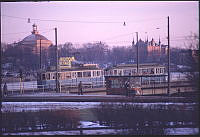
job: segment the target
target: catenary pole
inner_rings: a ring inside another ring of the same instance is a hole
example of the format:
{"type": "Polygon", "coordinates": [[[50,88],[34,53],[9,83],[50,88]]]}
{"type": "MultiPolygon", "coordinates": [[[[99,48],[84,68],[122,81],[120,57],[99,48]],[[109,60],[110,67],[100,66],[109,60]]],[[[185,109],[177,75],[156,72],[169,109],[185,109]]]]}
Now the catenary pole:
{"type": "Polygon", "coordinates": [[[137,51],[137,75],[139,72],[139,53],[138,40],[138,32],[136,32],[137,41],[136,45],[137,51]]]}
{"type": "Polygon", "coordinates": [[[56,58],[56,92],[59,92],[58,87],[58,54],[57,41],[57,28],[55,28],[55,44],[56,58]]]}
{"type": "MultiPolygon", "coordinates": [[[[2,109],[1,111],[2,105],[2,92],[3,94],[2,87],[2,51],[1,38],[0,39],[0,112],[1,110],[0,117],[0,123],[1,121],[0,128],[0,135],[2,135],[2,109]]],[[[1,1],[0,3],[0,16],[1,14],[1,1]]],[[[1,35],[1,28],[0,30],[0,37],[1,35]]],[[[0,25],[1,23],[1,17],[0,19],[0,25]]]]}
{"type": "Polygon", "coordinates": [[[42,55],[41,57],[42,53],[41,54],[42,51],[41,44],[41,40],[40,38],[40,71],[42,68],[42,55]]]}
{"type": "Polygon", "coordinates": [[[169,15],[168,17],[168,86],[167,93],[169,96],[170,92],[170,42],[169,29],[169,15]]]}

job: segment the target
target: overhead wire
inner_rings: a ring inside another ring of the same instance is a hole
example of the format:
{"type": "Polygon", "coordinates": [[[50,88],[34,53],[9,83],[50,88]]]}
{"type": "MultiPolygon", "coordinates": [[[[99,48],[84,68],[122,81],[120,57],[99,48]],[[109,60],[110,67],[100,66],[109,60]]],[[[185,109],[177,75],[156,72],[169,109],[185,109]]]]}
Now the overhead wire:
{"type": "MultiPolygon", "coordinates": [[[[24,33],[30,33],[32,31],[25,31],[27,32],[23,32],[9,33],[5,33],[1,35],[14,35],[24,33]]],[[[54,29],[43,29],[45,30],[40,30],[41,33],[46,33],[52,31],[54,29]]]]}
{"type": "MultiPolygon", "coordinates": [[[[71,23],[69,22],[74,23],[124,23],[122,24],[126,23],[127,25],[127,21],[123,21],[125,20],[121,21],[89,21],[73,20],[60,20],[44,19],[34,18],[26,17],[28,18],[20,17],[19,17],[7,15],[3,14],[5,15],[0,15],[4,17],[13,18],[27,20],[27,19],[30,20],[46,21],[59,22],[66,22],[71,23]]],[[[155,18],[153,19],[146,19],[140,20],[128,21],[130,23],[141,22],[148,21],[159,20],[164,18],[155,18]]]]}
{"type": "Polygon", "coordinates": [[[43,19],[29,18],[25,18],[13,16],[7,15],[3,15],[1,16],[7,17],[21,19],[25,20],[29,19],[32,20],[45,21],[60,22],[66,22],[71,23],[69,22],[76,23],[124,23],[124,21],[118,22],[114,22],[104,21],[106,22],[102,21],[86,21],[72,20],[48,20],[50,19],[46,20],[48,19],[43,19]]]}
{"type": "MultiPolygon", "coordinates": [[[[123,23],[124,21],[119,22],[115,22],[101,21],[86,21],[70,20],[51,20],[47,19],[49,20],[44,19],[30,18],[19,17],[7,15],[2,15],[0,16],[13,18],[26,20],[28,19],[32,20],[45,21],[63,22],[81,23],[123,23]]],[[[107,41],[106,43],[110,43],[113,41],[109,42],[108,41],[109,40],[111,40],[117,38],[126,36],[131,35],[133,35],[133,33],[127,33],[129,34],[125,34],[119,35],[105,39],[99,41],[107,41]]],[[[189,36],[176,36],[172,37],[176,39],[169,39],[172,41],[187,40],[186,37],[193,37],[195,36],[191,36],[187,35],[189,36]]],[[[128,23],[133,22],[142,22],[144,21],[159,20],[164,18],[153,18],[155,19],[151,19],[137,20],[131,21],[128,23]]],[[[13,33],[1,34],[4,35],[8,35],[24,33],[29,33],[30,31],[26,32],[21,32],[13,33]]],[[[54,29],[51,29],[42,33],[46,33],[54,29]]],[[[167,40],[167,38],[161,38],[161,40],[167,40]]],[[[86,42],[88,43],[92,43],[95,41],[89,41],[91,42],[86,42]]],[[[42,32],[41,30],[40,32],[42,32]]],[[[125,42],[124,40],[123,42],[125,42]]],[[[128,42],[127,40],[126,42],[128,42]]]]}

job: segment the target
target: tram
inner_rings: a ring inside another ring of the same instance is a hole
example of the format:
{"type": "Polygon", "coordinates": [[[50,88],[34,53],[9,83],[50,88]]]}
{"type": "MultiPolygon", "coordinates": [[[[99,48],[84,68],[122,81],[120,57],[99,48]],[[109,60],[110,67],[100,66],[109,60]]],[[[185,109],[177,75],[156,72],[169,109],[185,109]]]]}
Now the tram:
{"type": "MultiPolygon", "coordinates": [[[[65,86],[77,86],[80,81],[85,85],[89,85],[95,87],[103,86],[104,84],[104,74],[103,69],[100,68],[96,65],[90,65],[86,64],[78,67],[74,67],[65,69],[61,69],[58,71],[58,80],[60,85],[65,86]]],[[[47,88],[55,88],[56,84],[56,74],[57,72],[55,70],[51,71],[50,70],[48,71],[44,71],[38,72],[37,77],[37,85],[44,85],[46,89],[47,88]]]]}

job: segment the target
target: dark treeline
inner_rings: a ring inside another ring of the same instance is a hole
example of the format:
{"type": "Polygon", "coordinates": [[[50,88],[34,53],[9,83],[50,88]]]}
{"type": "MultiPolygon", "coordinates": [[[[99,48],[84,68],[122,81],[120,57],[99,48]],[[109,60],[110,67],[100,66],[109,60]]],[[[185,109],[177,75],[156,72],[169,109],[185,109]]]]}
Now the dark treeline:
{"type": "MultiPolygon", "coordinates": [[[[58,56],[61,57],[69,57],[74,56],[76,60],[81,61],[85,63],[96,63],[101,65],[106,64],[112,64],[127,63],[133,60],[135,60],[133,55],[134,55],[132,48],[133,47],[128,47],[124,46],[120,47],[114,47],[110,49],[109,48],[105,43],[87,43],[82,45],[82,47],[76,48],[72,43],[68,42],[68,43],[58,45],[58,56]]],[[[29,48],[25,49],[20,48],[20,45],[10,44],[1,44],[3,45],[2,56],[2,60],[3,64],[9,63],[13,64],[12,65],[13,70],[21,68],[25,70],[36,70],[39,68],[39,64],[40,58],[39,54],[34,54],[29,48]]],[[[42,52],[42,64],[46,66],[51,65],[51,66],[55,65],[55,46],[51,45],[48,50],[48,54],[44,56],[44,52],[42,52]]]]}
{"type": "MultiPolygon", "coordinates": [[[[77,61],[81,61],[85,63],[96,63],[100,65],[101,67],[105,67],[110,65],[114,65],[122,63],[136,63],[136,52],[132,46],[122,46],[109,48],[109,46],[105,43],[101,42],[93,43],[88,43],[84,44],[80,47],[76,47],[76,46],[69,42],[66,42],[68,43],[58,45],[58,56],[61,57],[67,57],[74,56],[77,61]]],[[[2,52],[2,60],[3,64],[10,63],[12,64],[11,70],[19,70],[17,69],[21,68],[24,70],[37,70],[39,67],[40,58],[39,54],[35,54],[28,48],[24,49],[20,48],[20,45],[14,44],[2,44],[3,49],[2,52]]],[[[173,48],[172,47],[170,56],[172,64],[181,65],[191,66],[196,63],[195,62],[194,58],[192,56],[192,49],[187,49],[173,48]]],[[[54,66],[56,61],[55,54],[55,47],[56,46],[52,45],[48,48],[48,53],[42,52],[42,66],[46,68],[49,66],[54,66]]],[[[140,54],[140,63],[158,63],[162,64],[167,63],[167,57],[165,56],[159,60],[150,60],[149,62],[148,58],[141,56],[147,56],[145,55],[140,54]]]]}

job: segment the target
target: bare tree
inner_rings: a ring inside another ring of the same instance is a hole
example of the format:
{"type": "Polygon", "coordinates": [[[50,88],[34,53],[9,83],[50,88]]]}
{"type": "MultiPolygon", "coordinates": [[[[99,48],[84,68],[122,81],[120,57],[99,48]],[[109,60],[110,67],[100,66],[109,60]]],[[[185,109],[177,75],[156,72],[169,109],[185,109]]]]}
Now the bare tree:
{"type": "Polygon", "coordinates": [[[199,78],[199,38],[198,34],[194,33],[191,33],[191,35],[187,37],[186,36],[187,43],[185,43],[185,48],[189,51],[190,55],[189,59],[185,60],[185,63],[186,61],[189,67],[187,75],[187,77],[192,83],[197,90],[197,92],[200,88],[199,87],[199,81],[200,83],[199,78]]]}

